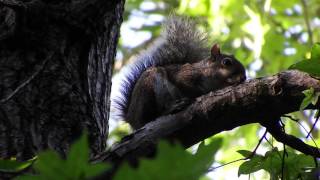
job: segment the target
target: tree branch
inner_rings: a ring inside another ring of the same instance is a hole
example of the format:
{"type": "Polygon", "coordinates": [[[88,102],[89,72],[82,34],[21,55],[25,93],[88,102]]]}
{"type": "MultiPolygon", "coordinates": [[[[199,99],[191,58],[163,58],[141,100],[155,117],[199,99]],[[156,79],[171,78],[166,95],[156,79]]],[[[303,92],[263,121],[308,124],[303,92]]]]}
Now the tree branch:
{"type": "Polygon", "coordinates": [[[186,148],[206,138],[219,133],[223,131],[230,130],[236,127],[252,123],[259,123],[267,127],[267,129],[277,140],[286,144],[306,154],[320,157],[318,149],[306,144],[294,136],[288,135],[283,132],[277,121],[273,120],[282,115],[299,110],[300,103],[304,97],[302,91],[311,87],[318,91],[320,90],[320,84],[318,80],[313,78],[307,74],[299,71],[292,70],[283,72],[273,76],[257,79],[250,80],[237,86],[232,86],[198,97],[194,103],[182,111],[175,114],[160,117],[124,138],[121,142],[113,146],[110,151],[104,153],[98,156],[93,160],[94,162],[105,161],[114,163],[117,165],[124,159],[134,162],[139,156],[149,156],[153,154],[155,145],[159,138],[178,139],[186,148]]]}

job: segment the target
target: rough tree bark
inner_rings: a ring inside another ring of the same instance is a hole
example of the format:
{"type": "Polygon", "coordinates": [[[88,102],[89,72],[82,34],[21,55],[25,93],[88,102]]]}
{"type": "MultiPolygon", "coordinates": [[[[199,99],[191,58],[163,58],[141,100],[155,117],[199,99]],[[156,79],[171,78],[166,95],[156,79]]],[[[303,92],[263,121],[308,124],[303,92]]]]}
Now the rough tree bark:
{"type": "Polygon", "coordinates": [[[93,0],[61,1],[33,0],[0,0],[0,157],[5,158],[14,156],[21,160],[31,158],[37,152],[47,148],[54,149],[64,156],[71,142],[81,134],[82,130],[86,128],[89,133],[92,153],[97,154],[105,149],[108,131],[109,103],[112,69],[123,11],[124,0],[93,0]]]}

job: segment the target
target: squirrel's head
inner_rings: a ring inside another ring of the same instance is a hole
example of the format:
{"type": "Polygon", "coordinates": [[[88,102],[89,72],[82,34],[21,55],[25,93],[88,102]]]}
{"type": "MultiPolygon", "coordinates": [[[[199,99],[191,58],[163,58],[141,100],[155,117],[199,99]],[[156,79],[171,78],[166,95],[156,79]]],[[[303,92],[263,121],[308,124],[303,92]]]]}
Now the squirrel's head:
{"type": "Polygon", "coordinates": [[[229,55],[223,54],[220,52],[220,48],[218,44],[214,44],[211,49],[211,53],[210,60],[213,61],[214,65],[214,69],[216,70],[216,76],[220,77],[220,79],[224,81],[229,85],[238,84],[246,80],[245,68],[244,67],[233,55],[229,55]]]}
{"type": "Polygon", "coordinates": [[[202,93],[205,93],[210,91],[219,89],[223,88],[227,86],[234,85],[244,82],[246,79],[246,75],[244,66],[232,55],[228,55],[220,53],[220,49],[218,44],[214,44],[211,49],[211,54],[209,58],[194,65],[199,69],[201,69],[201,73],[202,75],[200,81],[198,81],[198,88],[201,89],[202,93]]]}

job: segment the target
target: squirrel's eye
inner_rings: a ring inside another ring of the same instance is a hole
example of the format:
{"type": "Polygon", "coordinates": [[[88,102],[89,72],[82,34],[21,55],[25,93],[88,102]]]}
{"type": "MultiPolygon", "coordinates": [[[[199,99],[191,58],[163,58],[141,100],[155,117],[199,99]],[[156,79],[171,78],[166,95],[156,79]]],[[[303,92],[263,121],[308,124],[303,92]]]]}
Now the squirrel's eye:
{"type": "Polygon", "coordinates": [[[232,60],[229,58],[225,58],[222,60],[222,64],[225,66],[231,66],[232,64],[232,60]]]}

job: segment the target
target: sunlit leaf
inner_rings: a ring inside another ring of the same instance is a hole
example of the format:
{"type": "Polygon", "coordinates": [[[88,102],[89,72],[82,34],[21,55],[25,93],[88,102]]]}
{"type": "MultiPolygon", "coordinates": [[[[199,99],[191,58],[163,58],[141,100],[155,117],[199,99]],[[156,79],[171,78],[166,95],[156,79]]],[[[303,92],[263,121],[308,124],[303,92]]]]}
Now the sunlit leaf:
{"type": "Polygon", "coordinates": [[[292,65],[289,69],[297,69],[308,73],[311,75],[315,76],[320,77],[320,44],[318,43],[313,46],[311,52],[311,59],[308,59],[304,60],[292,65]]]}
{"type": "Polygon", "coordinates": [[[316,91],[312,88],[309,89],[305,90],[304,89],[303,93],[305,96],[305,97],[302,102],[300,106],[300,110],[302,110],[306,108],[309,104],[311,104],[315,105],[318,100],[320,93],[318,92],[314,92],[316,91]]]}
{"type": "Polygon", "coordinates": [[[300,70],[306,72],[311,75],[315,76],[320,77],[320,61],[313,61],[309,59],[305,60],[304,60],[292,65],[292,66],[289,67],[289,69],[295,69],[300,70]]]}
{"type": "Polygon", "coordinates": [[[320,61],[320,43],[317,43],[312,47],[311,52],[311,59],[315,61],[320,61]]]}

